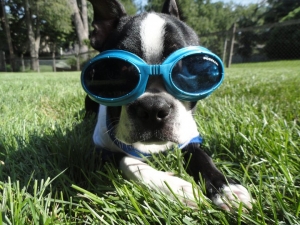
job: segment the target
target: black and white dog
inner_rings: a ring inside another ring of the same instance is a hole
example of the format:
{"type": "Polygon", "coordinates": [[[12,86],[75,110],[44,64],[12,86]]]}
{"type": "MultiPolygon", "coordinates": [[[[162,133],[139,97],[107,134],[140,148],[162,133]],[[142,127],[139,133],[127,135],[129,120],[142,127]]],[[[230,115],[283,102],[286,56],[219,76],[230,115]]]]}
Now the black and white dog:
{"type": "MultiPolygon", "coordinates": [[[[187,172],[198,182],[203,179],[206,185],[207,194],[213,203],[226,210],[241,202],[251,209],[251,199],[249,193],[244,187],[225,177],[216,167],[209,156],[201,148],[201,140],[192,114],[197,101],[185,100],[175,97],[166,88],[165,82],[161,76],[150,76],[146,79],[145,90],[134,99],[123,104],[110,104],[110,98],[122,96],[122,92],[131,91],[133,87],[126,87],[138,82],[130,72],[135,72],[130,70],[125,62],[120,66],[118,61],[111,61],[112,56],[106,56],[97,68],[86,69],[81,76],[92,76],[87,82],[86,87],[90,83],[96,84],[89,89],[95,89],[92,95],[98,91],[104,100],[108,99],[106,104],[101,101],[95,102],[86,97],[86,109],[87,113],[94,111],[99,114],[93,137],[95,143],[103,152],[104,157],[109,157],[107,152],[119,154],[118,160],[119,166],[126,178],[141,182],[168,195],[172,196],[169,186],[186,204],[193,206],[195,199],[192,184],[169,173],[158,171],[144,162],[142,155],[146,156],[170,149],[174,144],[178,145],[184,153],[185,159],[189,161],[187,172]],[[104,83],[101,79],[94,81],[94,76],[98,76],[96,72],[108,74],[104,83]],[[112,90],[117,83],[121,83],[117,93],[111,94],[112,90]],[[111,76],[119,77],[110,83],[111,76]],[[126,71],[126,76],[119,78],[124,71],[126,71]],[[133,77],[126,81],[127,77],[133,77]]],[[[116,0],[89,0],[93,6],[94,12],[93,31],[90,36],[91,46],[102,53],[108,50],[113,50],[111,54],[122,55],[118,58],[129,57],[133,59],[138,58],[138,63],[142,60],[149,65],[161,65],[172,53],[189,46],[199,46],[199,40],[196,34],[192,29],[179,19],[178,9],[175,0],[166,0],[161,13],[144,13],[133,16],[127,16],[123,6],[116,0]]],[[[217,64],[214,59],[208,59],[213,63],[217,64]]]]}

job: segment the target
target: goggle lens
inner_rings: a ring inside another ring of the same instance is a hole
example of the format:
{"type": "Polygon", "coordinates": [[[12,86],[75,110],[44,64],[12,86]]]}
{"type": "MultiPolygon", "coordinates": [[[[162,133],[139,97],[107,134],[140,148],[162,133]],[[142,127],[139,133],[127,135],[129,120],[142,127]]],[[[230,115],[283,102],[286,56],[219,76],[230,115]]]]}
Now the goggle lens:
{"type": "Polygon", "coordinates": [[[121,59],[115,58],[105,58],[96,62],[89,66],[86,70],[83,78],[83,82],[86,88],[92,95],[97,96],[103,98],[118,98],[127,95],[131,92],[137,87],[140,80],[140,73],[138,69],[132,64],[121,59]]]}
{"type": "Polygon", "coordinates": [[[195,54],[183,58],[176,63],[172,70],[171,76],[173,84],[179,89],[185,92],[189,93],[196,94],[210,90],[215,86],[218,85],[222,78],[222,71],[219,70],[219,66],[217,62],[211,57],[205,54],[195,54]]]}

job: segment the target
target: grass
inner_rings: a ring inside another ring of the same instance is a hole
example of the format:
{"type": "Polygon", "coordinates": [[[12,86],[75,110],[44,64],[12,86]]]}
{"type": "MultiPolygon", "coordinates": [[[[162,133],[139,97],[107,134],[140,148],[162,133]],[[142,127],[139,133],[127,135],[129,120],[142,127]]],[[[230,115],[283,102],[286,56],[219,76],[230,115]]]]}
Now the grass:
{"type": "MultiPolygon", "coordinates": [[[[217,165],[227,176],[239,180],[249,190],[256,201],[252,210],[246,213],[240,208],[233,213],[225,212],[212,205],[211,201],[201,194],[197,209],[189,208],[177,200],[171,200],[157,191],[123,179],[119,171],[109,164],[102,167],[97,155],[93,153],[92,134],[95,119],[83,122],[84,95],[79,82],[79,73],[0,73],[0,212],[0,224],[229,224],[293,224],[300,224],[300,175],[300,125],[299,120],[300,98],[299,92],[300,78],[300,61],[281,61],[270,63],[259,63],[234,65],[226,71],[226,78],[223,85],[208,98],[199,102],[196,118],[200,133],[204,136],[206,150],[213,158],[217,165]]],[[[183,178],[192,182],[191,178],[184,172],[184,165],[180,164],[182,157],[180,150],[154,158],[150,161],[156,168],[173,172],[183,178]]],[[[204,191],[203,185],[195,185],[195,191],[204,191]]]]}

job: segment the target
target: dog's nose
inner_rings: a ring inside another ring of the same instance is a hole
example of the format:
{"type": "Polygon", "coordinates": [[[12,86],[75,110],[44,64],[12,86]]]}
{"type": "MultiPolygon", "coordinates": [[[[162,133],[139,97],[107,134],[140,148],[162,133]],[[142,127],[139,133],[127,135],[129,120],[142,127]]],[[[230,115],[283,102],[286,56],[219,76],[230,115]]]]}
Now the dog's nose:
{"type": "Polygon", "coordinates": [[[138,119],[149,127],[157,127],[157,125],[161,124],[168,119],[171,113],[172,109],[172,104],[171,104],[165,99],[161,97],[157,97],[149,96],[150,97],[145,97],[141,99],[137,100],[131,104],[130,104],[128,108],[130,113],[133,117],[138,119]]]}

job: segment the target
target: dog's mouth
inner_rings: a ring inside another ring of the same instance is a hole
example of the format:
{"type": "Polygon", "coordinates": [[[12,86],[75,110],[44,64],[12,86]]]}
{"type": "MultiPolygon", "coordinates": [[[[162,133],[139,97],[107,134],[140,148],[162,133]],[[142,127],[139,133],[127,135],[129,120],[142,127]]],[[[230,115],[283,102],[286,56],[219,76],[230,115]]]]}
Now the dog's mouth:
{"type": "Polygon", "coordinates": [[[155,133],[149,132],[144,132],[146,133],[142,133],[135,135],[131,136],[132,140],[130,140],[134,143],[139,142],[147,145],[148,144],[164,144],[170,142],[176,143],[178,142],[176,138],[173,135],[165,134],[161,132],[153,132],[155,133]]]}
{"type": "Polygon", "coordinates": [[[133,147],[137,149],[141,152],[148,153],[155,153],[160,152],[164,150],[171,149],[176,143],[173,142],[168,140],[163,140],[156,138],[153,138],[145,140],[136,142],[132,144],[133,147]]]}

